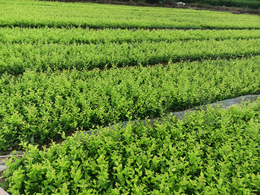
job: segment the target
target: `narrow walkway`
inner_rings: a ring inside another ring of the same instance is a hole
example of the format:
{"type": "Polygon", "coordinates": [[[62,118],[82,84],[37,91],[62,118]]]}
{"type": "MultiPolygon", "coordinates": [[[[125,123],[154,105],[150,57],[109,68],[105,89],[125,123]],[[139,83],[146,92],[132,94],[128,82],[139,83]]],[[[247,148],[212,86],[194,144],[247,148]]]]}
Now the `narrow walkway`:
{"type": "MultiPolygon", "coordinates": [[[[227,109],[233,106],[239,105],[241,103],[247,101],[251,101],[255,100],[260,99],[260,95],[244,95],[246,96],[242,96],[235,98],[225,100],[214,103],[209,104],[196,107],[192,109],[188,109],[183,111],[175,112],[171,112],[167,115],[170,116],[176,116],[176,119],[180,119],[182,118],[187,114],[193,111],[198,111],[196,110],[204,109],[209,106],[215,107],[219,106],[221,108],[227,109]]],[[[158,122],[159,118],[152,118],[154,119],[150,119],[138,120],[140,121],[134,120],[130,122],[140,122],[145,124],[148,121],[152,126],[157,120],[158,122]]],[[[129,121],[125,121],[120,123],[118,123],[107,127],[111,130],[113,130],[115,126],[118,126],[125,127],[129,121]]],[[[92,132],[95,134],[99,131],[103,129],[105,128],[93,131],[91,130],[83,132],[83,133],[87,134],[91,134],[92,132]]]]}

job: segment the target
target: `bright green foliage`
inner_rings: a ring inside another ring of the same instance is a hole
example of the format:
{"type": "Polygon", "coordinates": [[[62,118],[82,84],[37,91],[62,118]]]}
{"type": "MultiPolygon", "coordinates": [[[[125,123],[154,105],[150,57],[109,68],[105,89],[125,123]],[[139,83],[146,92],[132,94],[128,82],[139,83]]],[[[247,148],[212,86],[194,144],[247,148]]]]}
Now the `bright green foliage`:
{"type": "Polygon", "coordinates": [[[235,40],[244,39],[260,39],[260,30],[168,30],[170,29],[162,30],[152,30],[138,29],[134,30],[122,29],[112,29],[96,30],[92,29],[72,28],[68,29],[50,28],[39,28],[41,29],[33,28],[1,28],[0,33],[0,43],[8,44],[13,43],[23,44],[26,43],[35,44],[39,43],[52,44],[88,44],[92,43],[95,44],[99,44],[111,42],[119,43],[121,44],[126,42],[129,43],[133,43],[147,41],[158,42],[162,41],[169,42],[183,41],[194,40],[215,40],[219,41],[229,39],[235,40]]]}
{"type": "MultiPolygon", "coordinates": [[[[185,0],[186,5],[185,7],[190,4],[201,4],[205,5],[206,4],[214,6],[218,6],[237,7],[255,9],[260,9],[260,4],[259,0],[185,0]]],[[[177,0],[164,0],[166,1],[158,0],[128,0],[131,2],[139,2],[152,3],[150,4],[158,3],[161,7],[164,3],[173,5],[173,2],[180,2],[177,0]]],[[[39,0],[42,1],[50,1],[69,2],[89,2],[89,0],[39,0]]],[[[118,2],[122,1],[125,2],[125,0],[121,0],[118,2]]],[[[108,0],[107,3],[109,2],[108,0]]]]}
{"type": "Polygon", "coordinates": [[[260,126],[259,114],[260,110],[260,100],[254,104],[239,106],[227,110],[210,108],[205,111],[194,112],[182,120],[166,119],[156,124],[154,128],[148,125],[136,125],[130,124],[125,128],[117,128],[111,132],[105,130],[96,136],[77,134],[75,138],[70,137],[60,146],[54,145],[42,151],[31,145],[26,148],[27,154],[21,158],[13,158],[8,161],[9,170],[5,174],[9,192],[13,194],[107,194],[215,194],[260,194],[260,136],[259,132],[260,126]]]}
{"type": "Polygon", "coordinates": [[[166,112],[180,110],[220,100],[232,98],[242,95],[259,93],[260,70],[259,66],[260,62],[260,56],[246,59],[208,61],[188,63],[170,64],[164,67],[162,65],[151,67],[134,67],[126,69],[116,69],[100,71],[97,69],[91,72],[85,71],[80,72],[76,70],[57,72],[36,73],[32,71],[28,71],[16,78],[9,75],[2,76],[0,83],[0,122],[0,149],[5,150],[13,146],[17,146],[21,141],[25,141],[39,143],[58,137],[63,132],[73,132],[82,128],[86,130],[93,127],[102,126],[123,121],[140,118],[161,116],[166,112]]]}
{"type": "Polygon", "coordinates": [[[237,107],[227,111],[210,109],[192,114],[180,122],[168,118],[152,127],[147,125],[135,126],[131,124],[123,129],[116,128],[112,134],[105,133],[92,138],[78,134],[76,140],[68,137],[62,146],[55,145],[40,152],[34,145],[24,146],[30,143],[36,145],[60,138],[64,134],[84,130],[95,129],[128,120],[161,117],[172,111],[176,111],[247,94],[255,94],[260,92],[260,30],[260,21],[258,16],[238,15],[216,12],[160,8],[134,7],[110,5],[46,2],[27,0],[0,0],[0,152],[25,146],[29,153],[19,159],[12,158],[8,163],[9,169],[6,173],[7,189],[12,195],[29,194],[192,194],[260,194],[259,153],[259,121],[260,101],[250,106],[237,107]],[[168,63],[168,64],[145,67],[156,63],[168,63]],[[168,30],[143,30],[146,28],[166,29],[168,30]],[[96,31],[89,28],[111,28],[96,31]],[[173,30],[169,29],[205,29],[203,30],[173,30]],[[246,30],[218,30],[220,29],[248,29],[246,30]],[[218,58],[228,58],[223,61],[218,58]]]}
{"type": "Polygon", "coordinates": [[[260,29],[260,21],[259,16],[247,15],[237,15],[229,13],[205,11],[198,11],[190,9],[159,8],[145,7],[122,6],[116,5],[108,5],[85,3],[69,3],[47,2],[42,2],[31,0],[15,1],[17,0],[0,0],[0,26],[5,27],[19,26],[20,27],[87,27],[96,28],[161,28],[194,29],[199,29],[203,28],[208,29],[212,29],[216,28],[221,29],[260,29]]]}
{"type": "Polygon", "coordinates": [[[233,57],[251,55],[260,55],[260,39],[238,40],[231,40],[233,39],[220,41],[214,40],[197,40],[168,42],[166,41],[156,42],[144,41],[140,43],[123,43],[121,44],[108,42],[103,44],[73,44],[69,45],[65,44],[46,44],[39,42],[36,44],[21,43],[23,44],[6,44],[0,43],[0,73],[7,72],[13,74],[18,74],[22,73],[28,68],[38,71],[41,70],[53,69],[51,70],[60,69],[58,70],[75,68],[79,70],[109,67],[115,66],[118,67],[136,65],[140,64],[144,65],[148,65],[160,63],[166,63],[170,60],[174,62],[185,60],[191,60],[214,59],[221,57],[233,57]]]}

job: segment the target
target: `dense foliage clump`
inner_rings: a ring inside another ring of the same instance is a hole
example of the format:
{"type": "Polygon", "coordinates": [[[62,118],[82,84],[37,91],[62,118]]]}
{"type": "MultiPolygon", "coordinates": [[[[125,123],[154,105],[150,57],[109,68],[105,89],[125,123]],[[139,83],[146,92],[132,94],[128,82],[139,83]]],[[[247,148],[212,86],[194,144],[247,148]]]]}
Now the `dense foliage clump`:
{"type": "Polygon", "coordinates": [[[16,149],[26,150],[24,156],[20,158],[12,157],[7,163],[8,169],[4,174],[0,173],[0,186],[11,194],[196,194],[260,194],[259,157],[259,120],[260,102],[236,107],[227,111],[210,109],[194,113],[181,120],[169,117],[169,112],[182,110],[240,96],[260,93],[260,77],[260,24],[258,16],[241,15],[186,9],[177,9],[104,5],[89,3],[65,3],[28,0],[0,0],[0,34],[0,154],[16,149]],[[162,121],[153,125],[140,123],[139,119],[151,118],[162,117],[162,121]],[[82,130],[100,131],[97,135],[86,135],[78,133],[73,137],[65,137],[82,130]],[[137,125],[131,123],[126,127],[114,125],[118,123],[123,124],[132,120],[138,120],[137,125]],[[53,141],[61,143],[62,139],[66,139],[61,145],[53,144],[48,150],[44,145],[53,141]],[[2,184],[4,178],[6,183],[2,184]]]}
{"type": "Polygon", "coordinates": [[[80,129],[88,129],[134,119],[142,119],[146,117],[153,118],[167,113],[171,111],[176,111],[213,102],[236,97],[242,95],[259,93],[260,69],[259,70],[260,56],[248,58],[227,61],[223,60],[173,64],[169,63],[167,66],[141,67],[143,66],[122,69],[118,69],[87,71],[79,71],[75,70],[67,71],[45,72],[37,73],[33,71],[26,71],[22,76],[10,78],[11,75],[5,74],[0,81],[0,117],[1,121],[0,126],[0,150],[6,150],[11,147],[16,146],[22,141],[28,141],[32,140],[36,143],[42,143],[51,139],[55,139],[59,138],[62,132],[74,132],[80,129]]]}
{"type": "MultiPolygon", "coordinates": [[[[188,5],[186,4],[204,5],[219,6],[236,7],[241,8],[260,9],[260,4],[259,0],[186,0],[182,1],[185,2],[185,6],[181,6],[184,7],[188,5]]],[[[50,1],[69,2],[90,2],[105,3],[110,4],[111,2],[117,4],[123,3],[123,2],[127,4],[127,3],[131,5],[136,3],[140,5],[145,5],[147,6],[156,4],[162,6],[163,4],[167,6],[171,6],[170,5],[176,6],[178,1],[179,2],[181,1],[177,0],[118,0],[114,1],[108,0],[39,0],[42,1],[50,1]]]]}
{"type": "Polygon", "coordinates": [[[5,72],[13,74],[22,74],[27,68],[37,71],[46,71],[47,69],[58,70],[70,69],[75,68],[79,70],[110,67],[117,67],[134,66],[139,64],[144,65],[151,65],[161,63],[166,63],[170,61],[174,62],[187,61],[191,61],[207,59],[230,58],[245,56],[256,55],[260,55],[260,39],[239,40],[235,41],[231,39],[222,41],[212,40],[197,40],[169,42],[165,41],[156,42],[144,41],[140,43],[123,43],[121,44],[108,42],[103,44],[74,44],[70,45],[64,44],[44,44],[39,42],[36,44],[29,44],[25,43],[21,44],[0,44],[2,58],[0,60],[0,74],[5,72]]]}
{"type": "Polygon", "coordinates": [[[9,170],[5,173],[9,191],[13,194],[134,194],[195,194],[199,193],[206,194],[260,194],[260,162],[259,147],[260,136],[259,132],[260,124],[259,118],[260,104],[258,100],[255,104],[239,106],[228,110],[210,108],[205,111],[195,112],[187,116],[182,120],[169,119],[156,123],[154,128],[145,124],[135,125],[130,123],[126,128],[116,128],[112,132],[107,129],[100,132],[96,136],[92,135],[78,134],[74,137],[69,137],[61,146],[55,145],[42,151],[31,145],[26,148],[26,155],[21,158],[13,158],[8,161],[9,170]]]}
{"type": "Polygon", "coordinates": [[[98,28],[136,28],[179,29],[253,29],[260,29],[259,16],[237,15],[229,13],[202,11],[198,11],[190,9],[176,9],[147,7],[127,6],[87,3],[71,3],[49,2],[29,0],[22,1],[10,0],[0,0],[0,5],[4,7],[4,9],[0,9],[0,27],[33,27],[40,28],[44,27],[57,28],[67,27],[98,28]]]}

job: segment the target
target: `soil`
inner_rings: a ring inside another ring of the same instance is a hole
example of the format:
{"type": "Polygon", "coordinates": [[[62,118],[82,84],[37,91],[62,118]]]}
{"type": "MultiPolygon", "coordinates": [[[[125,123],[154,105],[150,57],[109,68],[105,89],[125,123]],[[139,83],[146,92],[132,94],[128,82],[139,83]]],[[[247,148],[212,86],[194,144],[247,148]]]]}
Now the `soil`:
{"type": "Polygon", "coordinates": [[[0,169],[3,171],[0,171],[0,189],[1,187],[4,188],[5,186],[5,178],[3,178],[3,172],[5,172],[1,169],[3,168],[1,164],[3,163],[3,160],[7,159],[5,158],[0,158],[0,169]]]}

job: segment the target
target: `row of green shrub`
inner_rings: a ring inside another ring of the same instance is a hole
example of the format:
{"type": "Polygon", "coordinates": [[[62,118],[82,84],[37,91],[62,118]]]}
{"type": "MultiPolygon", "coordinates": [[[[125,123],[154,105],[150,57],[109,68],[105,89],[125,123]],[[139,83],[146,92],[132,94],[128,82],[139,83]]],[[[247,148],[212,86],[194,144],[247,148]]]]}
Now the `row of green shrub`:
{"type": "Polygon", "coordinates": [[[92,136],[78,133],[74,138],[70,137],[60,146],[54,144],[49,148],[41,151],[35,146],[23,144],[27,152],[22,158],[12,157],[7,164],[9,168],[5,173],[7,191],[14,195],[31,194],[67,194],[71,195],[76,194],[139,194],[210,194],[260,194],[260,120],[259,116],[260,108],[260,100],[252,104],[246,104],[226,110],[209,108],[205,111],[193,112],[182,120],[175,121],[175,118],[164,118],[161,122],[157,122],[154,127],[142,124],[136,125],[130,123],[124,128],[116,128],[111,132],[106,129],[102,131],[96,136],[92,136]]]}
{"type": "Polygon", "coordinates": [[[65,44],[47,44],[39,42],[36,44],[21,43],[23,44],[6,44],[0,43],[0,74],[4,72],[14,74],[21,74],[28,68],[36,71],[40,71],[50,69],[54,70],[57,69],[62,70],[75,68],[79,70],[109,67],[115,67],[134,66],[139,64],[146,65],[151,65],[161,63],[166,63],[170,60],[173,62],[208,59],[227,58],[256,55],[260,55],[260,39],[246,39],[244,40],[225,40],[221,41],[211,40],[197,40],[169,42],[162,41],[160,42],[152,42],[146,41],[139,43],[124,43],[120,44],[116,43],[92,44],[73,44],[69,45],[65,44]]]}
{"type": "MultiPolygon", "coordinates": [[[[203,4],[215,6],[223,6],[232,7],[245,8],[256,9],[260,9],[260,4],[259,0],[213,0],[185,0],[186,6],[188,5],[186,4],[203,4]]],[[[144,5],[149,6],[149,4],[155,4],[164,5],[162,4],[175,5],[176,7],[176,3],[180,1],[176,0],[131,0],[119,0],[114,2],[120,4],[120,2],[131,2],[130,4],[134,2],[139,3],[147,3],[144,5]]],[[[50,1],[69,2],[96,2],[101,3],[99,2],[106,3],[111,3],[111,1],[107,0],[102,0],[104,1],[98,0],[39,0],[42,1],[50,1]]]]}
{"type": "Polygon", "coordinates": [[[48,71],[44,73],[37,73],[33,71],[27,71],[22,75],[16,77],[6,74],[1,77],[0,82],[0,150],[6,150],[11,147],[16,147],[22,141],[26,141],[36,143],[42,143],[51,139],[55,139],[59,138],[62,132],[70,133],[81,129],[85,130],[129,120],[149,117],[153,118],[162,115],[171,111],[176,111],[217,101],[236,97],[242,95],[259,93],[260,70],[259,66],[260,62],[260,56],[246,59],[208,61],[172,64],[165,66],[160,65],[152,67],[136,67],[119,69],[86,71],[79,71],[75,70],[67,71],[48,71]]]}
{"type": "Polygon", "coordinates": [[[41,29],[33,28],[2,28],[0,32],[0,42],[5,44],[16,43],[20,44],[27,43],[31,43],[35,44],[39,43],[51,44],[49,43],[64,44],[70,44],[74,43],[81,44],[89,44],[91,43],[96,44],[112,42],[120,43],[131,43],[148,41],[157,42],[163,41],[166,42],[184,41],[193,40],[223,40],[230,39],[234,40],[245,39],[256,39],[260,38],[260,30],[167,30],[151,30],[139,29],[135,30],[121,29],[108,29],[100,30],[77,28],[65,28],[61,29],[53,28],[39,28],[41,29]]]}
{"type": "Polygon", "coordinates": [[[54,27],[59,27],[106,28],[155,28],[159,29],[163,28],[176,29],[254,29],[260,29],[259,16],[250,15],[236,15],[229,13],[202,11],[198,11],[190,9],[177,9],[129,6],[110,5],[89,3],[70,3],[48,2],[29,0],[18,1],[14,0],[0,0],[0,4],[5,8],[0,10],[0,27],[54,27]]]}

